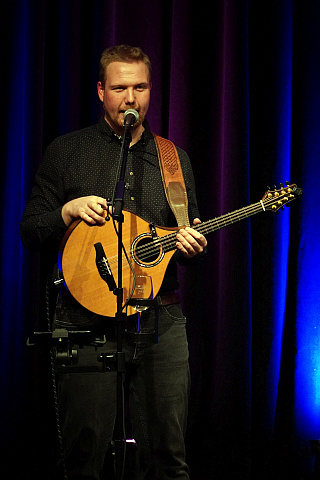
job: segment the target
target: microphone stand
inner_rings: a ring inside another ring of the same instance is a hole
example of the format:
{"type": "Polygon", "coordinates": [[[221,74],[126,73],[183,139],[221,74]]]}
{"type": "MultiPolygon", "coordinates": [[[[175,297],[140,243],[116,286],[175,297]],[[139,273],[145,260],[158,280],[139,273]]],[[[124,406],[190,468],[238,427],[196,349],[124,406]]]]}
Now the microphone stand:
{"type": "Polygon", "coordinates": [[[122,478],[125,459],[125,443],[123,421],[124,412],[123,403],[123,377],[125,370],[125,353],[123,352],[122,341],[126,323],[127,316],[125,312],[122,312],[123,294],[122,263],[122,245],[123,229],[122,229],[124,218],[122,213],[124,200],[125,178],[125,174],[129,147],[132,140],[130,129],[131,125],[124,125],[124,134],[120,154],[121,168],[119,178],[117,182],[114,198],[114,206],[113,217],[118,223],[118,286],[114,292],[117,297],[116,328],[117,347],[116,358],[117,386],[117,414],[115,428],[115,467],[116,480],[120,480],[122,478]]]}

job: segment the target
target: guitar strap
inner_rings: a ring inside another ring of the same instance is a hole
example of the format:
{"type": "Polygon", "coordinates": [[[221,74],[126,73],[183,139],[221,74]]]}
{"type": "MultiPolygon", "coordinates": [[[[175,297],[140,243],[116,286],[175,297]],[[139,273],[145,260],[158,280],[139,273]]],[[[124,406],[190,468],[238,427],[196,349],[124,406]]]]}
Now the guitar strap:
{"type": "Polygon", "coordinates": [[[165,193],[169,204],[175,216],[178,226],[190,226],[188,215],[188,199],[180,162],[178,154],[175,146],[172,142],[153,133],[158,155],[159,162],[165,193]]]}

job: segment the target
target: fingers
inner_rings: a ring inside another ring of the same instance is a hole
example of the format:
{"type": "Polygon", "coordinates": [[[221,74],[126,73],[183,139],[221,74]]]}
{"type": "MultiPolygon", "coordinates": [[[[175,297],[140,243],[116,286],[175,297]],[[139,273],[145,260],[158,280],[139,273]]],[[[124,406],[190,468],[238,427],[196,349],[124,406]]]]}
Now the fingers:
{"type": "Polygon", "coordinates": [[[92,225],[105,223],[105,210],[107,210],[107,202],[104,198],[97,196],[88,196],[84,197],[81,197],[70,201],[63,206],[61,214],[64,221],[67,226],[71,224],[73,220],[78,219],[79,218],[92,225]]]}
{"type": "MultiPolygon", "coordinates": [[[[107,208],[108,208],[106,199],[96,196],[91,196],[87,198],[91,201],[92,201],[92,206],[94,210],[98,209],[98,212],[96,213],[100,213],[101,211],[101,207],[103,210],[107,210],[107,208]]],[[[85,196],[84,198],[86,198],[85,196]]]]}
{"type": "MultiPolygon", "coordinates": [[[[191,227],[187,227],[178,231],[177,237],[177,241],[176,246],[186,257],[190,258],[201,253],[207,245],[207,241],[205,237],[201,233],[191,227]]],[[[195,219],[193,223],[196,225],[201,223],[200,219],[195,219]]]]}
{"type": "Polygon", "coordinates": [[[101,224],[105,223],[105,210],[107,210],[107,204],[106,200],[101,197],[95,196],[91,196],[87,197],[82,197],[79,202],[78,205],[79,210],[75,212],[77,213],[81,219],[92,225],[97,224],[101,224]]]}

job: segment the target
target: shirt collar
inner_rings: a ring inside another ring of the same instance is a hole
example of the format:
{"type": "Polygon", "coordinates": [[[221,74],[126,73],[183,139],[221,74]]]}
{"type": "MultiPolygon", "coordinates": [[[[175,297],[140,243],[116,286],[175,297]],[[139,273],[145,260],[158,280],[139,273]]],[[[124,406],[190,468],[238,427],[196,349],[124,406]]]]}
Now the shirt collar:
{"type": "MultiPolygon", "coordinates": [[[[123,140],[119,136],[115,134],[115,133],[110,126],[103,116],[99,119],[98,126],[98,127],[101,133],[106,136],[109,142],[116,141],[120,142],[123,140]]],[[[144,120],[143,125],[145,130],[143,132],[140,139],[133,147],[138,146],[138,145],[145,146],[153,137],[150,127],[147,121],[148,120],[144,120]]]]}

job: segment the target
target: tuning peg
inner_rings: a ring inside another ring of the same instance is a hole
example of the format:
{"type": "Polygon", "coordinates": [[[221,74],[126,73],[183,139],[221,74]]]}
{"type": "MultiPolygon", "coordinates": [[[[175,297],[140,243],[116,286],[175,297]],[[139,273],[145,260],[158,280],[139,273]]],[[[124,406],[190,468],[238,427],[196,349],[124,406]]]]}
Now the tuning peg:
{"type": "Polygon", "coordinates": [[[267,186],[267,190],[271,190],[270,186],[267,186]]]}
{"type": "Polygon", "coordinates": [[[283,183],[279,183],[279,187],[282,188],[283,188],[284,184],[283,186],[283,183]]]}
{"type": "Polygon", "coordinates": [[[291,182],[287,181],[284,183],[288,186],[291,184],[289,183],[291,182]]]}

